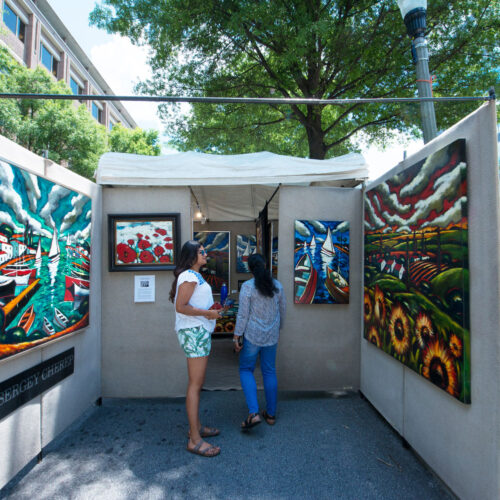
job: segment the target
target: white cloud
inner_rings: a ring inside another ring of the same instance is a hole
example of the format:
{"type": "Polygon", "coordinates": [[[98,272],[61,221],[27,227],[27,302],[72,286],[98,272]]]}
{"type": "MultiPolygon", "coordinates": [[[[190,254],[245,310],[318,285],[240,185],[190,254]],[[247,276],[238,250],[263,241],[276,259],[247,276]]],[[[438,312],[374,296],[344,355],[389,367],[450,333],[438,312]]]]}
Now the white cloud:
{"type": "MultiPolygon", "coordinates": [[[[151,71],[147,62],[148,52],[146,47],[139,47],[132,44],[129,39],[115,34],[110,37],[110,41],[103,44],[92,47],[90,56],[93,63],[116,95],[133,95],[134,86],[140,81],[151,77],[151,71]]],[[[163,127],[157,115],[157,103],[127,102],[123,104],[141,128],[161,130],[163,127]]]]}

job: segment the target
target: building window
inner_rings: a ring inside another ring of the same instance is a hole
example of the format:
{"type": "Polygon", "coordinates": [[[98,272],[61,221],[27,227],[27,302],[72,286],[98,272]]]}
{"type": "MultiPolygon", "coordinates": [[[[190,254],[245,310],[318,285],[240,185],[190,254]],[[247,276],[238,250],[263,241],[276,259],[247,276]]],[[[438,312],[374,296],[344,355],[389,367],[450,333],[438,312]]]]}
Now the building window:
{"type": "Polygon", "coordinates": [[[25,23],[21,19],[8,4],[4,2],[3,5],[3,21],[8,28],[23,42],[25,38],[25,23]]]}
{"type": "Polygon", "coordinates": [[[41,62],[53,75],[57,77],[58,61],[42,42],[40,44],[40,48],[41,62]]]}
{"type": "Polygon", "coordinates": [[[72,77],[70,77],[70,87],[74,95],[82,95],[84,92],[84,90],[82,86],[72,77]]]}
{"type": "Polygon", "coordinates": [[[109,123],[109,131],[112,131],[114,126],[116,125],[111,121],[109,123]]]}
{"type": "Polygon", "coordinates": [[[97,121],[100,123],[102,123],[102,111],[97,105],[95,102],[92,102],[92,115],[95,119],[97,121]]]}

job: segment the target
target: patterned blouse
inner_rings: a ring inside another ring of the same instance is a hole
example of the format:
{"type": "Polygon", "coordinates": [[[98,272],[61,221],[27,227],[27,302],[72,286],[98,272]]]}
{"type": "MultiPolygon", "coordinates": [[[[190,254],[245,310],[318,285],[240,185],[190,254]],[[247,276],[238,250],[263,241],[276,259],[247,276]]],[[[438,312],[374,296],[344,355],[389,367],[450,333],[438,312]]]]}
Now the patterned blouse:
{"type": "Polygon", "coordinates": [[[278,343],[279,331],[283,324],[286,308],[286,301],[282,285],[276,280],[273,281],[277,289],[272,298],[263,296],[255,286],[255,279],[247,280],[243,285],[240,292],[238,313],[234,335],[239,336],[243,335],[253,344],[259,346],[269,346],[278,343]]]}

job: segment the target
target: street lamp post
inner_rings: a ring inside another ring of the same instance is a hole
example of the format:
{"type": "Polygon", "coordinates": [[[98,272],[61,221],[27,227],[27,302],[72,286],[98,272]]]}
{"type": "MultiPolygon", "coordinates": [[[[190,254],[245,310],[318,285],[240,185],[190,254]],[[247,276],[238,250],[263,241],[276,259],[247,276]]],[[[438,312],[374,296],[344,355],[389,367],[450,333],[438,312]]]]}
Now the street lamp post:
{"type": "MultiPolygon", "coordinates": [[[[412,50],[415,56],[418,94],[421,98],[428,97],[432,97],[432,85],[428,63],[429,56],[425,37],[426,21],[427,0],[397,0],[397,2],[406,26],[408,34],[412,39],[412,50]]],[[[424,142],[426,143],[433,139],[437,134],[437,130],[434,106],[433,101],[421,101],[420,105],[424,142]]]]}

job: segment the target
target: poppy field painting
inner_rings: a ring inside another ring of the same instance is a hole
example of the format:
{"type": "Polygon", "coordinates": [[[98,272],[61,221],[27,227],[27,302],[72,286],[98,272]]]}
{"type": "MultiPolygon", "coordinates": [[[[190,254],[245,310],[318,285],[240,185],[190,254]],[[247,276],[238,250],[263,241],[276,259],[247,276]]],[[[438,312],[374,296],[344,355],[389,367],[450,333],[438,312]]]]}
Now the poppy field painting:
{"type": "Polygon", "coordinates": [[[109,271],[168,270],[175,268],[179,252],[179,214],[145,214],[123,215],[110,214],[108,218],[109,244],[109,271]]]}
{"type": "Polygon", "coordinates": [[[471,403],[469,304],[468,229],[467,208],[467,171],[465,141],[461,138],[365,192],[364,223],[365,227],[364,290],[364,338],[466,405],[471,403]]]}

